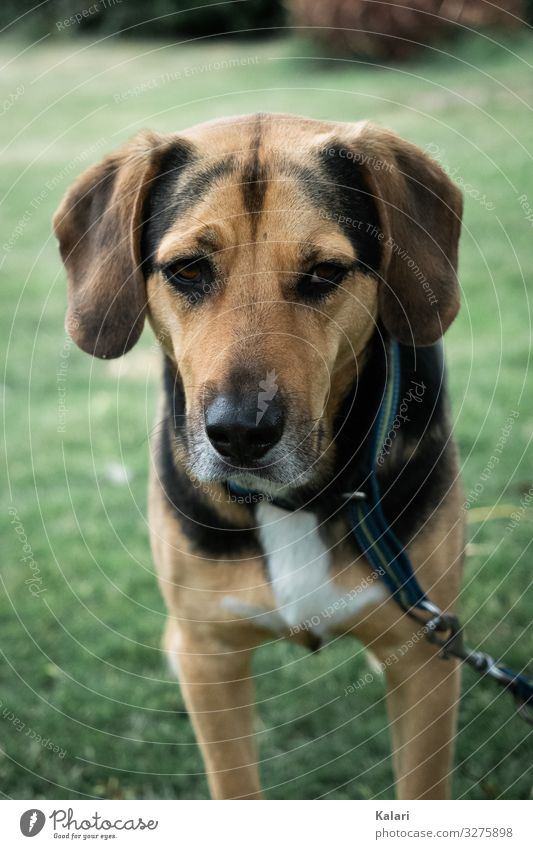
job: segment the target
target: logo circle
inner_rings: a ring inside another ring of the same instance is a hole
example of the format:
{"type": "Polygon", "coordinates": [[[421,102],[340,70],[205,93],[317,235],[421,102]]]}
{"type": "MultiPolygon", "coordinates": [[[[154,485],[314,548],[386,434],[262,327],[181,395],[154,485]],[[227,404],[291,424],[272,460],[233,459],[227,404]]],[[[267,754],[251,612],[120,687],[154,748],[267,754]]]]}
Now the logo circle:
{"type": "Polygon", "coordinates": [[[40,809],[29,809],[23,813],[20,819],[20,829],[23,835],[27,837],[32,837],[38,834],[44,826],[46,819],[45,815],[40,809]]]}

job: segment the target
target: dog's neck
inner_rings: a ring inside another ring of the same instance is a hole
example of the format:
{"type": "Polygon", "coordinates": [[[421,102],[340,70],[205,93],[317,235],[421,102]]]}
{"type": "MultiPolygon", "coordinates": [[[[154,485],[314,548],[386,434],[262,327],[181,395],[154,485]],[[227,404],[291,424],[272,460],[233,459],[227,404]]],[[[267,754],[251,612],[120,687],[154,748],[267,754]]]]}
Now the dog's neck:
{"type": "Polygon", "coordinates": [[[371,445],[387,380],[391,378],[386,345],[382,336],[376,333],[369,346],[369,354],[365,366],[339,406],[334,425],[334,464],[327,478],[303,487],[285,487],[267,486],[261,481],[239,479],[234,487],[229,481],[229,490],[243,497],[248,489],[248,503],[253,504],[260,500],[268,500],[286,509],[306,509],[317,513],[325,521],[339,515],[350,494],[368,492],[371,474],[376,474],[383,495],[382,504],[391,525],[396,526],[399,535],[407,540],[417,521],[417,512],[422,515],[431,496],[437,496],[444,484],[442,470],[448,465],[442,461],[449,448],[449,428],[444,378],[443,352],[441,343],[422,349],[401,346],[401,367],[398,404],[393,424],[376,458],[372,456],[371,445]]]}

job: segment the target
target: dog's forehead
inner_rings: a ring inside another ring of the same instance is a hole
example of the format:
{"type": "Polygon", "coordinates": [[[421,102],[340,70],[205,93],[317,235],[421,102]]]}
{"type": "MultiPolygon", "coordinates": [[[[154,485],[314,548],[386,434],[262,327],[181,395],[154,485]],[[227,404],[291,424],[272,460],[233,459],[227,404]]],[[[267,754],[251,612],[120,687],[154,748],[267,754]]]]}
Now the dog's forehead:
{"type": "Polygon", "coordinates": [[[292,255],[295,263],[302,245],[327,241],[332,251],[352,253],[350,246],[360,255],[361,232],[355,233],[349,211],[363,205],[364,220],[375,219],[367,204],[367,186],[353,163],[334,153],[354,139],[353,126],[300,118],[289,115],[256,114],[198,125],[172,139],[153,190],[147,212],[147,229],[150,251],[160,264],[178,255],[195,254],[199,247],[208,251],[220,251],[235,246],[261,241],[273,255],[284,249],[287,262],[292,255]]]}
{"type": "Polygon", "coordinates": [[[321,142],[325,142],[336,133],[341,134],[351,125],[305,118],[284,113],[258,113],[211,121],[197,125],[185,131],[182,135],[207,155],[213,156],[216,151],[221,155],[229,155],[260,148],[267,155],[274,155],[278,152],[290,152],[296,157],[303,155],[311,148],[319,146],[321,142]]]}
{"type": "Polygon", "coordinates": [[[307,202],[319,204],[320,196],[316,183],[328,138],[332,137],[335,125],[301,119],[288,115],[260,114],[198,125],[182,134],[182,143],[190,146],[187,167],[183,169],[177,190],[196,205],[213,195],[206,205],[213,205],[217,218],[222,210],[227,215],[243,214],[255,216],[276,206],[282,209],[285,202],[301,206],[303,195],[307,195],[307,202]]]}

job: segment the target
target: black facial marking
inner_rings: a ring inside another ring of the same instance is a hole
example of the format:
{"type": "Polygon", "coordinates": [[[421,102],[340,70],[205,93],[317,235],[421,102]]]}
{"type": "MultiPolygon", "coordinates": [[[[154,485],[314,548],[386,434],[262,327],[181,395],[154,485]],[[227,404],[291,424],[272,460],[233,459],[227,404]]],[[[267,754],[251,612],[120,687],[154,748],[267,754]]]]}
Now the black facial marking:
{"type": "Polygon", "coordinates": [[[255,216],[252,222],[254,228],[254,232],[257,225],[257,216],[263,208],[264,198],[269,178],[269,173],[267,168],[259,162],[258,152],[255,152],[243,171],[242,178],[242,188],[245,208],[248,214],[255,216]]]}
{"type": "MultiPolygon", "coordinates": [[[[261,552],[254,528],[240,527],[226,521],[217,509],[216,503],[194,486],[192,481],[176,461],[173,450],[176,440],[186,445],[185,410],[185,395],[181,379],[167,359],[165,365],[163,382],[165,401],[164,418],[155,447],[155,454],[159,480],[180,526],[190,543],[192,549],[204,556],[216,558],[247,556],[258,556],[261,552]]],[[[248,510],[252,524],[252,513],[248,510]]]]}
{"type": "Polygon", "coordinates": [[[324,175],[322,179],[315,180],[321,195],[320,207],[324,210],[324,217],[337,222],[357,252],[362,266],[365,270],[377,272],[380,266],[382,253],[380,240],[381,228],[377,208],[365,176],[363,165],[352,158],[348,158],[348,150],[340,144],[333,144],[321,152],[321,164],[324,175]]]}
{"type": "Polygon", "coordinates": [[[261,144],[261,117],[259,114],[251,147],[251,155],[243,170],[242,177],[242,188],[244,204],[247,213],[252,216],[252,236],[255,240],[256,236],[259,214],[263,207],[265,194],[269,178],[269,171],[260,161],[259,153],[261,144]]]}
{"type": "Polygon", "coordinates": [[[194,161],[194,156],[191,146],[180,141],[163,155],[160,164],[158,175],[154,178],[143,207],[143,229],[141,239],[141,253],[145,277],[153,272],[153,259],[160,241],[175,219],[175,198],[178,182],[184,169],[194,161]]]}
{"type": "Polygon", "coordinates": [[[197,204],[214,183],[224,177],[235,173],[235,161],[233,156],[228,156],[223,159],[213,162],[189,176],[185,174],[183,179],[178,186],[178,190],[174,200],[173,211],[175,217],[183,214],[197,204]]]}
{"type": "Polygon", "coordinates": [[[324,205],[324,185],[316,168],[307,166],[292,160],[284,160],[279,165],[280,174],[296,181],[312,204],[319,209],[324,205]]]}
{"type": "Polygon", "coordinates": [[[209,188],[219,179],[234,172],[234,160],[232,156],[215,162],[188,175],[190,169],[198,166],[198,160],[194,153],[192,146],[180,141],[163,156],[158,175],[153,181],[144,205],[143,218],[144,223],[141,241],[141,252],[145,277],[154,271],[154,259],[158,246],[167,230],[173,225],[177,218],[196,205],[209,188]]]}

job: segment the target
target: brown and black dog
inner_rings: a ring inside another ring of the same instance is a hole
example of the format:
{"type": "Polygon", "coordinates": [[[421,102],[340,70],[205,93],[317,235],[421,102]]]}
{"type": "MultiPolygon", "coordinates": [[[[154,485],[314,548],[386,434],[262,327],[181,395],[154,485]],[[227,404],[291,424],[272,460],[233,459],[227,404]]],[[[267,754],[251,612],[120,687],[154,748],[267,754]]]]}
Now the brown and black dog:
{"type": "Polygon", "coordinates": [[[154,444],[149,506],[152,546],[169,615],[164,643],[178,675],[202,753],[213,798],[257,798],[261,795],[254,738],[254,703],[251,659],[258,644],[275,634],[312,647],[343,633],[361,640],[385,668],[398,798],[442,798],[448,795],[459,683],[457,663],[436,659],[437,649],[416,635],[417,626],[394,602],[358,550],[345,511],[338,507],[343,492],[364,488],[364,459],[385,382],[388,338],[401,342],[403,414],[379,459],[378,472],[386,518],[407,549],[426,593],[445,610],[454,604],[458,591],[463,549],[461,494],[444,386],[441,337],[458,312],[457,256],[462,207],[461,193],[434,161],[395,134],[368,123],[333,123],[280,114],[259,114],[206,123],[175,135],[141,134],[83,174],[69,191],[53,220],[69,282],[68,330],[82,350],[102,358],[120,357],[137,342],[147,317],[164,351],[163,426],[154,444]],[[235,496],[235,483],[247,494],[235,496]]]}

